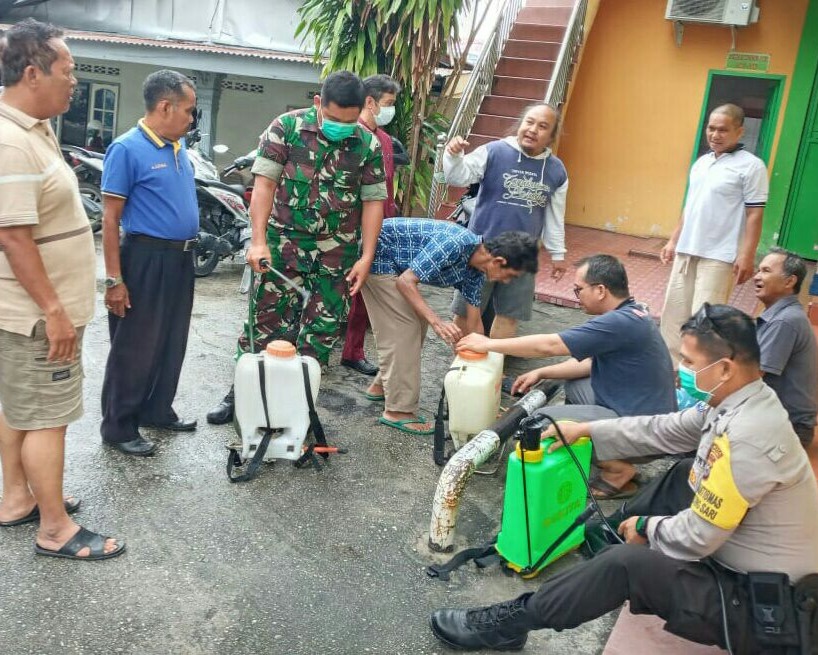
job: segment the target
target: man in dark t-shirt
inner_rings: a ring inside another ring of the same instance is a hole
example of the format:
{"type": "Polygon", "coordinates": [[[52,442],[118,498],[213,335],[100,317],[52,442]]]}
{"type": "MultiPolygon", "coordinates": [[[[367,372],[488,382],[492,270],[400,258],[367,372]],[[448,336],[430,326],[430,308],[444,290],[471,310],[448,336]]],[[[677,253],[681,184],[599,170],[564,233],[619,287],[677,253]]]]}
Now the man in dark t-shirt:
{"type": "MultiPolygon", "coordinates": [[[[626,271],[620,260],[608,255],[594,255],[580,261],[575,276],[574,291],[583,309],[593,316],[587,323],[556,334],[533,335],[511,339],[490,339],[473,333],[458,343],[458,347],[482,352],[491,351],[523,357],[548,357],[569,355],[570,359],[534,370],[517,378],[511,393],[526,391],[541,379],[565,379],[566,405],[562,407],[548,407],[548,414],[556,419],[588,421],[625,416],[662,414],[676,411],[674,376],[670,356],[657,327],[646,308],[630,296],[626,271]]],[[[619,461],[599,462],[601,474],[591,482],[597,497],[609,498],[630,495],[637,490],[632,480],[636,472],[631,464],[619,461]]]]}

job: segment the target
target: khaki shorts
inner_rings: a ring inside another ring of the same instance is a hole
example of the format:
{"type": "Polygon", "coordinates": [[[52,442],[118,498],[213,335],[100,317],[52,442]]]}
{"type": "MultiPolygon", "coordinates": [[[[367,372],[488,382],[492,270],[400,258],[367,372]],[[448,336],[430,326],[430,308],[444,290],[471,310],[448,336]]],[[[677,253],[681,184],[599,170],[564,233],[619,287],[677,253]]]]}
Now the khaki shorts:
{"type": "Polygon", "coordinates": [[[81,417],[83,413],[82,392],[83,372],[81,362],[81,346],[84,327],[77,328],[78,341],[77,356],[73,363],[49,362],[45,359],[49,349],[45,333],[45,323],[41,321],[36,324],[31,337],[0,330],[0,404],[7,423],[13,429],[27,431],[47,429],[65,426],[81,417]]]}

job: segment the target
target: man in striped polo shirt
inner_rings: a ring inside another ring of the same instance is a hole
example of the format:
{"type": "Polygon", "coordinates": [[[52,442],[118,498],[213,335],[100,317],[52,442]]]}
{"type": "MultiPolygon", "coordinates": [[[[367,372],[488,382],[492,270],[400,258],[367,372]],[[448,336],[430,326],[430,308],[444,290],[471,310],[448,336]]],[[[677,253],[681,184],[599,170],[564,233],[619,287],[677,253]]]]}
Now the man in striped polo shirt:
{"type": "Polygon", "coordinates": [[[73,559],[106,559],[123,553],[126,544],[82,528],[67,515],[79,508],[79,501],[63,497],[64,440],[67,424],[83,415],[81,346],[84,327],[94,314],[95,253],[91,229],[82,207],[76,176],[64,161],[49,120],[67,111],[76,82],[73,60],[58,28],[29,19],[9,29],[0,48],[0,67],[5,88],[0,98],[0,406],[0,456],[3,472],[3,493],[0,505],[0,529],[40,520],[35,549],[36,554],[73,559]]]}

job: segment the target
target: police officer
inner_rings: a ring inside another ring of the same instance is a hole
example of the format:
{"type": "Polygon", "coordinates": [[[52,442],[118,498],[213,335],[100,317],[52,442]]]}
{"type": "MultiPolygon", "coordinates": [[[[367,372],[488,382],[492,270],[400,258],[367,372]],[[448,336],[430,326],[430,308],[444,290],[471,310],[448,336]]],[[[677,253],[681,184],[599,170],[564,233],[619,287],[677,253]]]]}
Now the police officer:
{"type": "MultiPolygon", "coordinates": [[[[629,599],[632,612],[659,615],[668,631],[695,642],[727,646],[727,634],[735,654],[786,653],[785,647],[773,639],[767,642],[753,627],[751,572],[772,571],[786,575],[793,583],[818,570],[818,486],[807,458],[774,391],[761,381],[759,348],[752,319],[733,307],[707,304],[681,328],[680,383],[700,404],[675,414],[622,418],[562,426],[568,443],[590,433],[600,459],[697,451],[695,458],[683,460],[618,511],[612,520],[626,544],[611,546],[589,561],[548,579],[537,592],[524,594],[517,599],[482,608],[438,610],[431,615],[431,627],[436,636],[448,645],[467,650],[488,649],[519,650],[525,644],[528,631],[545,628],[561,630],[577,626],[617,608],[629,599]],[[722,607],[728,616],[726,630],[722,620],[722,607]]],[[[791,591],[784,576],[772,602],[785,603],[791,591]]]]}

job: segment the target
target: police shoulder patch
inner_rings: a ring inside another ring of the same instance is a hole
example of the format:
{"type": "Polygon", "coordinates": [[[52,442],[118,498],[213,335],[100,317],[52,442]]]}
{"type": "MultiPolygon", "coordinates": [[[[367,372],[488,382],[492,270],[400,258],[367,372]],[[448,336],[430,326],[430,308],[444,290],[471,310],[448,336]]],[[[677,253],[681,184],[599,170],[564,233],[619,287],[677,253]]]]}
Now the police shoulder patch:
{"type": "Polygon", "coordinates": [[[719,528],[726,530],[733,530],[741,523],[750,505],[737,488],[732,474],[730,444],[725,433],[715,439],[708,455],[708,474],[701,481],[692,503],[691,508],[694,513],[704,520],[719,528]]]}

